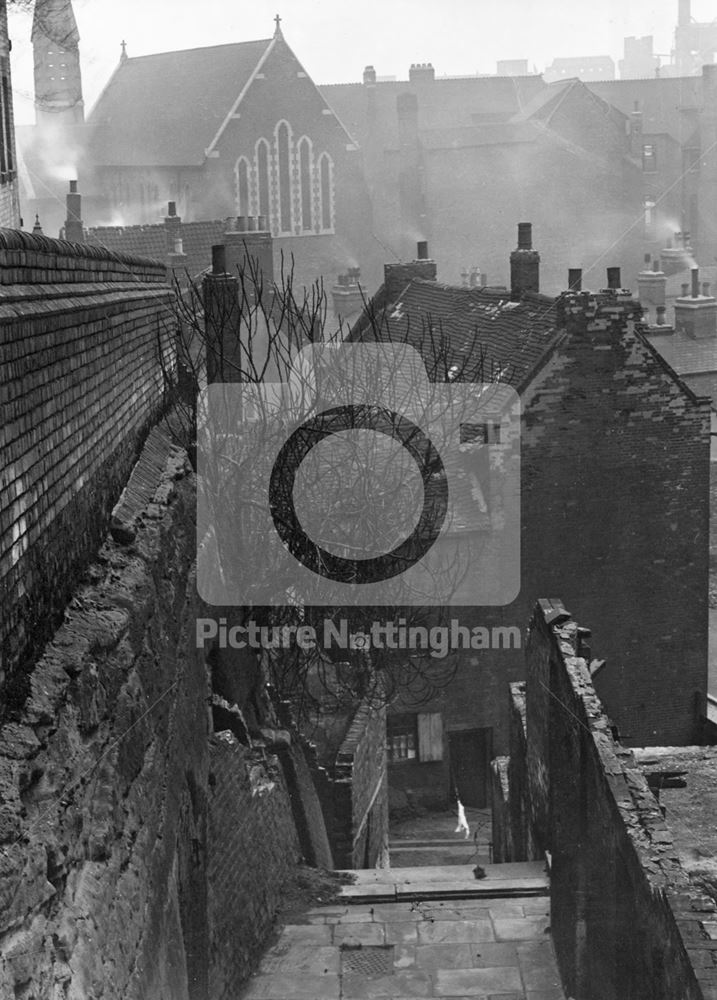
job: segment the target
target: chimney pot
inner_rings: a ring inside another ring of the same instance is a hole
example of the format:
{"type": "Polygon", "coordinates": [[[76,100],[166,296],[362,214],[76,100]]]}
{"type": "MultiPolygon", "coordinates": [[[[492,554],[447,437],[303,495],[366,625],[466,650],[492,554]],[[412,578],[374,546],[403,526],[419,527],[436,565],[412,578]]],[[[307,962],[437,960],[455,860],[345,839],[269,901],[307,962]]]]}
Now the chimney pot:
{"type": "Polygon", "coordinates": [[[78,184],[78,180],[70,180],[69,184],[69,188],[70,192],[74,194],[77,193],[78,184]]]}
{"type": "Polygon", "coordinates": [[[417,241],[417,260],[429,260],[428,245],[427,241],[417,241]]]}
{"type": "Polygon", "coordinates": [[[176,210],[176,201],[168,201],[168,217],[175,217],[177,213],[176,210]]]}
{"type": "Polygon", "coordinates": [[[257,221],[256,217],[250,216],[246,216],[246,232],[255,232],[257,229],[257,221]]]}
{"type": "Polygon", "coordinates": [[[682,283],[681,286],[681,296],[685,298],[688,294],[689,290],[689,283],[682,283]]]}
{"type": "Polygon", "coordinates": [[[377,80],[377,76],[376,71],[373,65],[367,65],[363,72],[363,84],[369,85],[376,84],[377,80]]]}
{"type": "Polygon", "coordinates": [[[568,270],[568,287],[569,291],[578,292],[582,290],[582,269],[572,268],[568,270]]]}
{"type": "Polygon", "coordinates": [[[483,288],[487,287],[487,276],[485,273],[481,273],[480,276],[480,287],[483,288]]]}
{"type": "Polygon", "coordinates": [[[523,250],[532,250],[532,223],[518,223],[518,249],[523,250]]]}
{"type": "Polygon", "coordinates": [[[663,304],[662,306],[656,306],[656,323],[658,326],[665,325],[665,320],[666,308],[663,304]]]}
{"type": "Polygon", "coordinates": [[[652,262],[652,269],[655,273],[660,271],[660,263],[658,259],[654,258],[652,262]]]}
{"type": "Polygon", "coordinates": [[[711,286],[709,282],[704,282],[702,285],[702,292],[703,296],[708,297],[710,296],[710,288],[711,286]]]}
{"type": "Polygon", "coordinates": [[[236,221],[236,231],[241,232],[247,232],[247,218],[244,216],[237,216],[236,221]]]}
{"type": "Polygon", "coordinates": [[[652,258],[650,253],[646,253],[645,255],[644,253],[644,264],[646,265],[646,269],[648,269],[651,262],[652,258]]]}
{"type": "Polygon", "coordinates": [[[216,275],[225,274],[226,272],[226,247],[222,244],[212,246],[212,274],[216,275]]]}
{"type": "Polygon", "coordinates": [[[693,298],[698,298],[700,293],[699,276],[699,269],[696,267],[691,269],[691,294],[693,298]]]}
{"type": "Polygon", "coordinates": [[[607,268],[607,280],[609,289],[619,289],[621,286],[621,279],[620,268],[616,267],[607,268]]]}
{"type": "Polygon", "coordinates": [[[257,227],[258,231],[264,232],[268,231],[267,217],[263,215],[257,216],[257,227]]]}

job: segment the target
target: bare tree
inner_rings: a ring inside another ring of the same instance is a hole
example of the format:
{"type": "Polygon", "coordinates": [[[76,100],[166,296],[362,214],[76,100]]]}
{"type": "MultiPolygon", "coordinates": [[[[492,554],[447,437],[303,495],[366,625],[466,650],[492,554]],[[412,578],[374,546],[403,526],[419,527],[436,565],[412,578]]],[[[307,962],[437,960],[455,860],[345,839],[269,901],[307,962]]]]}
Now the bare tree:
{"type": "MultiPolygon", "coordinates": [[[[307,601],[299,586],[287,585],[281,566],[283,555],[267,545],[267,483],[283,444],[284,459],[301,468],[303,508],[296,510],[296,480],[274,499],[273,520],[279,532],[285,517],[287,543],[296,558],[320,574],[332,559],[350,569],[341,584],[353,584],[355,536],[358,528],[378,552],[400,552],[408,564],[414,558],[411,548],[399,550],[407,524],[425,514],[430,521],[440,500],[446,469],[431,465],[420,430],[422,410],[451,405],[431,387],[437,383],[488,380],[507,375],[490,364],[476,337],[456,354],[439,323],[425,322],[417,335],[408,327],[398,339],[420,345],[432,360],[434,383],[419,384],[414,371],[402,367],[398,378],[380,367],[380,354],[358,374],[357,397],[377,401],[389,389],[393,406],[379,410],[379,434],[365,434],[360,407],[352,408],[356,422],[336,427],[315,399],[319,387],[329,399],[345,371],[297,369],[302,349],[346,345],[348,330],[330,321],[322,282],[296,289],[292,265],[282,261],[280,282],[268,283],[250,254],[235,275],[212,275],[203,282],[176,279],[177,365],[163,372],[172,405],[170,419],[174,433],[196,461],[198,437],[200,445],[200,483],[209,516],[199,526],[200,544],[207,548],[203,563],[222,577],[215,612],[246,639],[249,622],[263,631],[257,656],[278,697],[292,701],[303,719],[328,708],[339,709],[362,699],[388,704],[400,695],[403,705],[429,702],[454,676],[457,664],[454,653],[437,656],[432,631],[447,627],[451,594],[465,569],[456,551],[420,584],[433,599],[438,576],[445,602],[415,600],[396,574],[395,603],[361,606],[307,601]],[[292,416],[299,409],[303,422],[320,421],[320,448],[290,435],[292,416]],[[396,437],[410,466],[421,462],[429,471],[412,479],[397,453],[396,437]],[[227,393],[201,392],[208,383],[231,387],[227,393]],[[403,411],[419,413],[415,420],[396,427],[403,411]],[[221,599],[237,585],[241,601],[221,599]],[[305,634],[314,634],[317,642],[300,641],[305,634]],[[367,485],[366,467],[374,470],[367,485]]],[[[389,320],[366,302],[362,340],[386,344],[395,339],[389,320]]],[[[477,476],[464,475],[475,498],[480,492],[477,476]]],[[[411,544],[421,544],[419,529],[411,544]]],[[[473,454],[461,458],[470,466],[473,454]]]]}

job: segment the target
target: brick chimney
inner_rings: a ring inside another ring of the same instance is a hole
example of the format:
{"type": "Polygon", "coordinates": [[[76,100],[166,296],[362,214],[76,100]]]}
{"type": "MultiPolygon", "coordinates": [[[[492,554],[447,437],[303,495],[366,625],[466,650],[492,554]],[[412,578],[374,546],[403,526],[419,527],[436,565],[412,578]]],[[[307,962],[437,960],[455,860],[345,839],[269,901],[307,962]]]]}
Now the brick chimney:
{"type": "Polygon", "coordinates": [[[184,251],[183,246],[183,241],[181,236],[177,236],[174,241],[173,249],[168,254],[168,267],[174,272],[178,271],[181,278],[181,273],[185,271],[187,266],[187,255],[184,251]]]}
{"type": "Polygon", "coordinates": [[[377,81],[377,76],[376,71],[373,65],[367,65],[363,72],[363,84],[369,86],[375,86],[377,81]]]}
{"type": "Polygon", "coordinates": [[[429,83],[435,81],[435,70],[431,62],[426,63],[416,63],[411,65],[409,71],[409,82],[414,83],[429,83]]]}
{"type": "Polygon", "coordinates": [[[709,285],[705,283],[700,290],[699,269],[695,266],[691,271],[691,285],[682,286],[683,294],[675,300],[675,330],[695,339],[713,338],[717,336],[717,300],[709,294],[709,285]]]}
{"type": "Polygon", "coordinates": [[[240,323],[238,294],[239,282],[236,274],[227,273],[227,258],[225,245],[212,246],[212,272],[206,275],[202,284],[205,322],[207,383],[240,381],[241,354],[239,337],[240,323]]]}
{"type": "Polygon", "coordinates": [[[424,240],[417,244],[417,257],[411,262],[402,262],[384,265],[384,284],[388,303],[396,300],[411,281],[417,279],[435,281],[437,276],[437,269],[436,262],[428,257],[428,247],[424,240]]]}
{"type": "Polygon", "coordinates": [[[693,258],[693,250],[689,243],[689,233],[678,233],[675,238],[677,245],[673,246],[672,240],[668,240],[668,245],[660,251],[660,269],[669,277],[689,268],[693,258]]]}
{"type": "Polygon", "coordinates": [[[617,344],[627,331],[629,321],[638,321],[642,315],[641,305],[627,295],[623,289],[609,288],[596,293],[587,291],[565,293],[557,300],[557,325],[592,345],[617,344]]]}
{"type": "Polygon", "coordinates": [[[646,255],[644,268],[638,275],[637,281],[638,289],[638,298],[641,305],[650,318],[657,315],[658,309],[662,309],[664,314],[664,308],[666,304],[667,277],[663,271],[659,269],[659,264],[657,260],[650,262],[650,255],[646,255]]]}
{"type": "Polygon", "coordinates": [[[182,232],[182,222],[181,217],[177,215],[176,208],[176,202],[168,201],[168,211],[164,221],[167,245],[167,253],[170,254],[174,251],[175,242],[177,238],[181,238],[182,232]]]}
{"type": "Polygon", "coordinates": [[[236,220],[236,227],[224,233],[224,241],[226,252],[227,272],[235,276],[242,270],[250,271],[256,268],[257,278],[262,282],[264,294],[270,294],[273,286],[274,276],[273,241],[265,216],[252,217],[238,216],[236,220]]]}
{"type": "Polygon", "coordinates": [[[78,192],[78,181],[73,179],[70,183],[69,191],[66,197],[66,205],[67,215],[64,228],[64,238],[69,241],[79,243],[84,242],[84,231],[83,222],[81,216],[81,196],[78,192]]]}
{"type": "Polygon", "coordinates": [[[335,318],[349,324],[361,314],[365,301],[365,295],[360,282],[360,268],[351,266],[345,273],[339,275],[336,283],[331,290],[335,318]]]}
{"type": "Polygon", "coordinates": [[[539,268],[540,256],[532,247],[532,223],[518,223],[518,247],[510,254],[511,284],[511,301],[519,301],[525,292],[539,292],[539,268]]]}

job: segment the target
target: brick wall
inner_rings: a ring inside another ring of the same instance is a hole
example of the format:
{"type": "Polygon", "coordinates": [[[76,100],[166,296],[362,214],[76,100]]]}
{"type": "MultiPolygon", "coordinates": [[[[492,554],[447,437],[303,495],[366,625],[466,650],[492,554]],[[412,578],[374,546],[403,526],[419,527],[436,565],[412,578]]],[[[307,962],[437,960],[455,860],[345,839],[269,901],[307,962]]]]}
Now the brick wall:
{"type": "Polygon", "coordinates": [[[151,261],[127,257],[103,250],[8,230],[0,232],[0,398],[3,414],[0,448],[2,502],[0,518],[0,675],[8,708],[16,711],[28,693],[26,668],[50,635],[81,572],[103,538],[111,510],[124,485],[148,427],[163,404],[159,341],[168,361],[171,325],[171,293],[165,282],[165,267],[151,261]]]}
{"type": "Polygon", "coordinates": [[[330,777],[329,788],[323,790],[322,799],[325,804],[334,860],[337,868],[367,868],[384,866],[388,856],[388,787],[385,750],[386,708],[363,703],[358,709],[338,751],[330,777]]]}
{"type": "Polygon", "coordinates": [[[18,721],[6,723],[0,733],[0,996],[47,999],[63,996],[113,1000],[168,996],[181,1000],[206,1000],[208,947],[204,898],[206,894],[208,735],[208,684],[205,666],[194,649],[192,620],[196,614],[196,586],[190,571],[195,552],[194,489],[183,456],[172,457],[159,472],[151,503],[146,506],[131,546],[122,546],[107,538],[83,585],[74,594],[63,623],[30,676],[30,694],[18,721]]]}
{"type": "MultiPolygon", "coordinates": [[[[522,808],[532,815],[537,845],[551,854],[551,927],[566,992],[588,1000],[662,1000],[710,998],[715,997],[715,966],[705,962],[704,939],[697,922],[714,918],[715,904],[680,865],[672,835],[663,818],[660,808],[631,752],[614,741],[607,718],[591,682],[585,659],[577,656],[578,638],[577,624],[554,603],[541,601],[532,620],[528,639],[526,697],[527,764],[521,784],[510,788],[510,795],[528,797],[522,808]]],[[[515,841],[521,836],[521,830],[512,832],[515,841]]]]}
{"type": "Polygon", "coordinates": [[[676,378],[636,330],[636,310],[616,295],[599,296],[583,293],[565,298],[564,338],[522,395],[524,410],[522,486],[522,590],[513,609],[520,623],[529,617],[531,604],[541,594],[559,593],[577,619],[591,622],[593,655],[608,660],[596,682],[597,690],[623,741],[633,745],[682,744],[694,741],[707,682],[707,631],[710,411],[708,401],[700,401],[676,378]]]}
{"type": "Polygon", "coordinates": [[[210,745],[209,908],[208,915],[211,943],[211,968],[209,995],[213,1000],[233,1000],[250,972],[273,924],[287,878],[300,853],[288,791],[277,758],[240,745],[230,732],[220,732],[212,738],[210,745]]]}

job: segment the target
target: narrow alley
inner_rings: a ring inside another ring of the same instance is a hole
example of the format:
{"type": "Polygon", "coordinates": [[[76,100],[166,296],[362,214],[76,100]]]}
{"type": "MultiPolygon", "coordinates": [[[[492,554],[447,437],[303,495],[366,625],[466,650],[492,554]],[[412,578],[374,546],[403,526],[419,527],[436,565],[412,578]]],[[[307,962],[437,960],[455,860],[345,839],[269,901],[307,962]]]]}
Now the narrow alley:
{"type": "Polygon", "coordinates": [[[490,811],[470,810],[467,815],[471,837],[455,831],[455,814],[437,813],[405,821],[392,828],[390,868],[355,871],[355,883],[343,886],[338,902],[310,909],[283,926],[242,995],[242,1000],[408,1000],[415,997],[483,1000],[564,1000],[550,935],[549,883],[544,864],[535,862],[495,865],[488,863],[490,811]]]}

